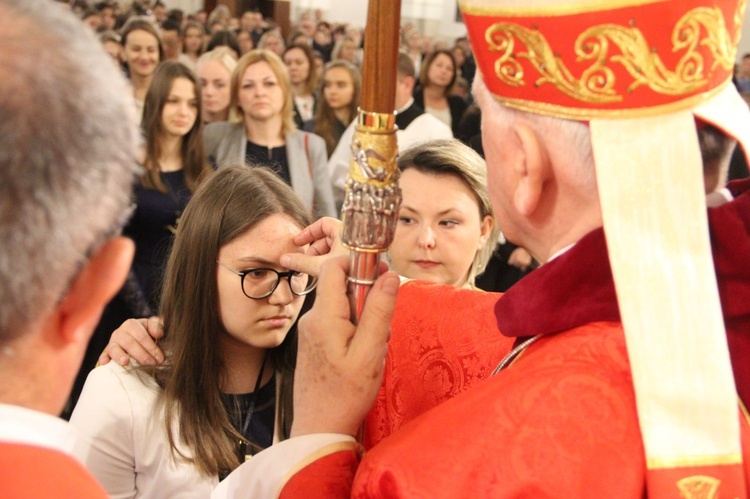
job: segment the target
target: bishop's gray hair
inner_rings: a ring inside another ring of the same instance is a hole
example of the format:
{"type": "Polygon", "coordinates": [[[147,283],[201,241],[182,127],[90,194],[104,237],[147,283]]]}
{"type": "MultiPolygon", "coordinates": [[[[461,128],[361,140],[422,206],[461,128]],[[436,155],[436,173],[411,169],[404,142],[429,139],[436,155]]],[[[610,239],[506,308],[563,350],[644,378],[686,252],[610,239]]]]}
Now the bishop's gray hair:
{"type": "Polygon", "coordinates": [[[533,126],[541,137],[553,142],[555,150],[559,152],[560,156],[570,160],[571,164],[576,165],[571,178],[577,185],[587,189],[596,189],[596,182],[590,131],[588,127],[582,123],[523,111],[504,106],[492,97],[482,78],[481,73],[477,73],[473,87],[473,91],[479,102],[483,104],[482,113],[501,115],[507,120],[509,124],[521,119],[533,126]]]}
{"type": "Polygon", "coordinates": [[[103,242],[127,210],[132,185],[137,167],[136,156],[140,142],[134,104],[125,80],[92,32],[70,12],[47,0],[0,0],[0,170],[0,344],[24,334],[59,303],[89,254],[103,242]]]}

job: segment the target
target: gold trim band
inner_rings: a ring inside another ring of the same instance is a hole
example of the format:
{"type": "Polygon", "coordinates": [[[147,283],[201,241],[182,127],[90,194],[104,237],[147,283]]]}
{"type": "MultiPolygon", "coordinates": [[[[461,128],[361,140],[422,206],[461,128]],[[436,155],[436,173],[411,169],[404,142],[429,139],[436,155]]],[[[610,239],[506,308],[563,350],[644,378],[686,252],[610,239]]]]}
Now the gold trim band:
{"type": "Polygon", "coordinates": [[[626,8],[665,2],[670,0],[601,0],[594,2],[572,2],[563,4],[533,7],[523,6],[490,6],[468,5],[470,0],[459,0],[459,5],[462,12],[470,15],[487,16],[522,17],[550,17],[597,12],[602,12],[626,8]]]}
{"type": "Polygon", "coordinates": [[[343,242],[342,241],[342,246],[348,250],[357,252],[362,253],[381,253],[386,250],[377,248],[371,249],[373,248],[366,248],[356,247],[343,242]]]}
{"type": "Polygon", "coordinates": [[[357,126],[363,128],[368,132],[389,132],[394,130],[395,124],[395,113],[385,113],[369,112],[358,108],[357,126]]]}
{"type": "Polygon", "coordinates": [[[511,98],[498,96],[490,92],[493,97],[504,106],[536,114],[542,114],[563,119],[582,121],[598,118],[609,119],[623,119],[655,116],[687,109],[691,109],[709,100],[724,89],[732,80],[728,79],[727,81],[708,91],[674,102],[664,105],[630,109],[611,109],[579,108],[563,106],[542,102],[511,98]]]}
{"type": "Polygon", "coordinates": [[[685,456],[670,458],[651,458],[647,459],[647,469],[666,469],[688,467],[713,466],[734,465],[742,463],[742,455],[739,453],[734,454],[707,456],[685,456]]]}

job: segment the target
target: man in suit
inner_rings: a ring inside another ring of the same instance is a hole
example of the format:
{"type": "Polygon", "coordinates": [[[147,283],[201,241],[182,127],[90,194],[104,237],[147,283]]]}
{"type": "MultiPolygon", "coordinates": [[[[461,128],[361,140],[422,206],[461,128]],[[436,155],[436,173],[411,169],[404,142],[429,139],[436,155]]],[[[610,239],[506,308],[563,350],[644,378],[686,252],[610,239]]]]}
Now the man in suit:
{"type": "Polygon", "coordinates": [[[0,375],[0,494],[3,498],[52,497],[104,498],[107,494],[82,465],[69,455],[75,437],[65,422],[56,417],[63,408],[90,337],[104,306],[123,284],[134,250],[132,242],[116,235],[127,218],[131,186],[136,172],[139,134],[133,105],[124,79],[91,32],[56,3],[40,0],[1,0],[0,9],[0,163],[0,375]]]}

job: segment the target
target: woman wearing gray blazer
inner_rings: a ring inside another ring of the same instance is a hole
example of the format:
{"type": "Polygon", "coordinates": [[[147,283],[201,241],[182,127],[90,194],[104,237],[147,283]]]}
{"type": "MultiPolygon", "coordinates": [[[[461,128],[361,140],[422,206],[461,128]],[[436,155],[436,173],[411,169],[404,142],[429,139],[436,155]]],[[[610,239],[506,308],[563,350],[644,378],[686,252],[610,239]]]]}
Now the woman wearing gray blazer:
{"type": "Polygon", "coordinates": [[[305,205],[310,207],[315,217],[338,217],[333,199],[332,185],[327,167],[327,157],[325,143],[321,137],[297,130],[292,117],[292,93],[287,70],[280,58],[268,50],[254,50],[241,57],[231,79],[231,98],[229,122],[219,122],[208,125],[204,131],[205,149],[210,162],[219,168],[226,165],[248,163],[270,167],[289,183],[305,205]]]}

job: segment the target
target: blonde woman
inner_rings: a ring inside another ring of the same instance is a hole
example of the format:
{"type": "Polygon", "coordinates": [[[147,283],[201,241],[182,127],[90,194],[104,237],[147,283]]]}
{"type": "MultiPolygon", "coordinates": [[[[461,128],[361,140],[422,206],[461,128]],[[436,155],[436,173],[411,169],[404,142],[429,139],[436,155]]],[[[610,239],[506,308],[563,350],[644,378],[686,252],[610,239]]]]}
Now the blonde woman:
{"type": "Polygon", "coordinates": [[[263,34],[258,41],[258,48],[268,50],[281,57],[285,49],[285,43],[283,37],[279,31],[275,29],[271,29],[263,34]]]}
{"type": "Polygon", "coordinates": [[[203,113],[202,118],[205,123],[211,123],[219,121],[225,121],[229,120],[230,100],[231,74],[237,65],[237,61],[233,52],[230,48],[222,46],[204,54],[199,58],[196,67],[196,72],[201,85],[203,105],[203,113]]]}
{"type": "Polygon", "coordinates": [[[206,151],[210,161],[219,168],[227,164],[241,163],[258,164],[271,168],[281,178],[292,187],[306,205],[312,208],[315,216],[336,216],[331,183],[327,166],[327,156],[325,142],[320,137],[297,129],[292,116],[292,95],[290,79],[285,65],[277,55],[267,50],[260,49],[252,51],[241,57],[232,75],[231,86],[230,121],[223,123],[213,123],[207,126],[205,131],[206,151]]]}
{"type": "Polygon", "coordinates": [[[388,255],[392,268],[402,276],[465,288],[474,287],[475,277],[483,271],[490,257],[499,234],[495,223],[487,189],[486,163],[477,153],[456,139],[425,142],[406,150],[399,158],[398,164],[401,174],[399,182],[403,195],[395,236],[388,255]]]}

